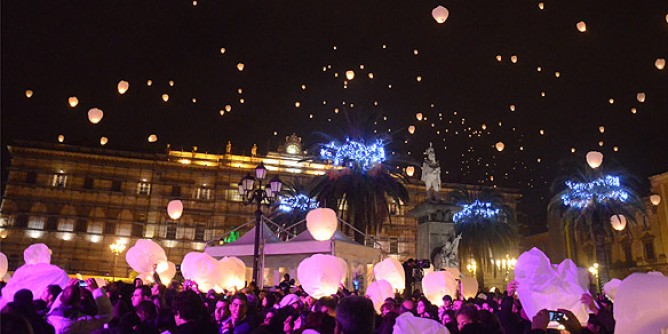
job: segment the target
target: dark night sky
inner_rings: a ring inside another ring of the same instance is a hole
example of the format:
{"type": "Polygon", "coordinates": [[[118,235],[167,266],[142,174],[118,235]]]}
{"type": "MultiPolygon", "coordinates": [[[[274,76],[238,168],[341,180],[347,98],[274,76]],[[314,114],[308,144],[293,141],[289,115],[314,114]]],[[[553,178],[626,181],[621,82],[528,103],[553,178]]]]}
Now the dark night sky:
{"type": "MultiPolygon", "coordinates": [[[[539,1],[207,1],[126,1],[23,0],[2,1],[2,144],[21,138],[55,143],[59,133],[65,135],[65,143],[98,147],[101,135],[110,138],[106,147],[139,150],[164,148],[167,143],[186,150],[197,144],[200,151],[221,152],[229,139],[236,153],[248,152],[255,142],[262,153],[276,148],[280,140],[294,131],[310,142],[314,131],[327,131],[343,122],[335,107],[352,113],[382,111],[388,120],[378,122],[378,131],[395,133],[391,148],[421,160],[423,150],[433,141],[444,171],[443,181],[505,186],[521,190],[532,203],[540,203],[561,162],[576,159],[582,162],[587,151],[596,149],[620,163],[641,180],[668,170],[668,69],[658,70],[654,65],[656,58],[668,58],[668,1],[544,1],[544,10],[539,10],[539,1]],[[437,4],[447,7],[451,14],[445,24],[436,24],[430,13],[437,4]],[[104,118],[97,126],[88,122],[86,114],[92,106],[104,110],[104,118]],[[120,79],[130,82],[129,92],[121,96],[115,88],[120,79]],[[354,70],[356,75],[344,90],[345,71],[354,70]],[[79,106],[70,109],[67,97],[78,96],[79,106]],[[580,34],[575,25],[585,20],[588,31],[580,34]],[[498,141],[505,142],[505,150],[499,153],[493,146],[498,141]],[[644,104],[635,100],[638,91],[647,94],[644,104]],[[150,145],[145,138],[157,133],[159,141],[150,145]],[[233,109],[222,117],[219,112],[228,103],[233,109]],[[410,124],[418,128],[413,136],[405,130],[410,124]],[[414,114],[420,112],[428,119],[418,122],[414,114]],[[235,67],[240,61],[246,65],[242,73],[235,67]],[[30,99],[24,95],[27,88],[35,93],[30,99]],[[170,97],[166,104],[160,97],[166,92],[170,97]],[[510,63],[511,54],[518,57],[518,63],[510,63]]],[[[6,147],[3,147],[3,181],[7,163],[6,147]]],[[[533,209],[544,210],[543,205],[533,205],[533,209]]]]}

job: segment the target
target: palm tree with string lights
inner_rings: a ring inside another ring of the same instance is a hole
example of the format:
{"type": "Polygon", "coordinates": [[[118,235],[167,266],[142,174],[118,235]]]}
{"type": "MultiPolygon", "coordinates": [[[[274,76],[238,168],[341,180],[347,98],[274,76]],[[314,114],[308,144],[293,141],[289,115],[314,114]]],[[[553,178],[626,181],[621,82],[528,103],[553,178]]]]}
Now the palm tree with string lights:
{"type": "MultiPolygon", "coordinates": [[[[583,236],[594,242],[596,262],[604,269],[598,271],[599,285],[603,284],[609,280],[609,260],[606,248],[606,238],[613,235],[611,222],[623,220],[635,224],[637,214],[646,215],[645,206],[636,191],[637,185],[633,178],[626,170],[613,164],[608,168],[601,168],[603,156],[598,152],[589,152],[587,156],[588,167],[581,164],[571,168],[574,172],[556,179],[552,186],[553,195],[548,206],[548,212],[557,212],[567,228],[571,223],[576,236],[583,236]]],[[[624,229],[619,224],[616,229],[624,229]]]]}
{"type": "MultiPolygon", "coordinates": [[[[380,230],[384,221],[390,217],[390,200],[400,205],[408,201],[408,192],[405,186],[406,181],[403,175],[394,171],[388,164],[393,155],[386,153],[386,147],[391,141],[391,134],[374,135],[374,125],[381,116],[381,113],[344,113],[346,124],[341,130],[339,136],[317,133],[323,139],[315,145],[315,150],[319,155],[314,160],[326,161],[336,166],[315,181],[314,193],[321,206],[332,208],[338,213],[339,217],[363,233],[375,236],[380,230]]],[[[366,236],[355,232],[354,240],[362,244],[366,236]]],[[[349,234],[349,228],[346,224],[345,230],[349,234]]]]}
{"type": "Polygon", "coordinates": [[[270,219],[280,227],[278,233],[279,237],[286,239],[292,236],[298,235],[306,229],[306,224],[297,224],[305,220],[307,213],[311,210],[319,207],[319,203],[313,194],[312,187],[312,183],[304,181],[302,178],[296,177],[293,181],[284,183],[277,200],[272,206],[272,211],[270,219]]]}
{"type": "Polygon", "coordinates": [[[452,218],[455,229],[455,234],[462,236],[459,244],[460,259],[467,257],[474,260],[479,266],[481,270],[475,270],[476,277],[481,287],[484,286],[484,270],[489,267],[491,257],[500,258],[516,245],[516,232],[513,228],[516,221],[515,211],[507,204],[503,195],[496,191],[485,189],[477,190],[457,189],[448,194],[447,201],[461,207],[460,211],[454,214],[452,218]]]}

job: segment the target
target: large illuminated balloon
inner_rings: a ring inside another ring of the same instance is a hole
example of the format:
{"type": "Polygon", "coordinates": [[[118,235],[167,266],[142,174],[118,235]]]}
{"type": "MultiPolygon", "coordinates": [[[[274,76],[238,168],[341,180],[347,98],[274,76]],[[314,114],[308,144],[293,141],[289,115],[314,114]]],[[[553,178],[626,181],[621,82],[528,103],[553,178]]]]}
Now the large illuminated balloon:
{"type": "Polygon", "coordinates": [[[373,270],[374,274],[376,280],[385,280],[389,282],[392,286],[395,291],[402,292],[405,288],[405,272],[403,267],[400,262],[396,259],[389,257],[383,260],[375,265],[373,270]]]}
{"type": "Polygon", "coordinates": [[[381,307],[387,298],[394,298],[394,292],[390,283],[385,280],[379,280],[371,283],[366,290],[366,297],[370,299],[373,303],[375,309],[378,314],[382,313],[381,312],[381,307]]]}
{"type": "Polygon", "coordinates": [[[95,124],[99,123],[102,119],[104,115],[103,111],[98,108],[91,108],[88,112],[88,117],[89,121],[93,124],[95,124]]]}
{"type": "Polygon", "coordinates": [[[215,282],[217,287],[216,290],[223,289],[230,291],[234,291],[242,289],[245,284],[246,265],[238,258],[233,256],[231,257],[225,257],[218,262],[219,280],[215,282]]]}
{"type": "Polygon", "coordinates": [[[432,16],[436,22],[440,24],[444,23],[447,19],[449,15],[449,13],[448,9],[444,7],[439,5],[432,10],[432,16]]]}
{"type": "Polygon", "coordinates": [[[183,204],[181,200],[179,199],[176,199],[169,201],[167,207],[167,211],[168,215],[171,219],[176,220],[180,218],[183,212],[183,204]]]}
{"type": "Polygon", "coordinates": [[[425,297],[433,304],[440,307],[444,304],[442,297],[443,298],[446,294],[454,298],[456,295],[458,288],[457,282],[451,273],[447,271],[434,271],[425,275],[422,281],[422,287],[425,297]]]}
{"type": "Polygon", "coordinates": [[[120,94],[124,94],[128,91],[129,87],[129,83],[127,81],[123,80],[120,80],[117,86],[118,91],[120,94]]]}
{"type": "Polygon", "coordinates": [[[212,289],[216,290],[218,292],[222,292],[222,288],[216,286],[217,283],[222,282],[221,278],[224,273],[221,265],[212,257],[206,253],[194,252],[189,252],[183,259],[181,266],[181,271],[184,278],[195,281],[198,285],[199,290],[202,292],[206,292],[212,289]]]}
{"type": "Polygon", "coordinates": [[[308,212],[306,218],[307,228],[315,240],[323,241],[331,239],[337,228],[338,222],[335,210],[327,208],[317,208],[308,212]]]}
{"type": "Polygon", "coordinates": [[[159,277],[162,284],[169,285],[169,284],[176,274],[176,267],[174,263],[166,261],[161,261],[163,262],[158,263],[155,270],[159,277]]]}
{"type": "Polygon", "coordinates": [[[597,168],[602,165],[603,159],[603,155],[601,152],[595,151],[589,151],[586,156],[586,160],[588,164],[591,168],[597,168]]]}
{"type": "Polygon", "coordinates": [[[611,216],[610,221],[611,224],[613,229],[617,231],[621,231],[624,230],[627,224],[627,220],[625,216],[620,214],[615,215],[611,216]]]}
{"type": "Polygon", "coordinates": [[[315,254],[305,259],[299,264],[297,272],[298,279],[305,292],[317,299],[334,294],[336,294],[340,283],[343,279],[345,274],[340,261],[337,257],[331,255],[315,254]]]}
{"type": "Polygon", "coordinates": [[[461,278],[462,291],[462,295],[467,299],[476,297],[479,285],[479,284],[476,278],[472,277],[465,276],[461,278]]]}
{"type": "Polygon", "coordinates": [[[406,167],[406,175],[410,177],[413,176],[415,171],[415,167],[413,166],[410,166],[406,167]]]}
{"type": "Polygon", "coordinates": [[[149,239],[140,239],[136,241],[135,245],[126,251],[126,262],[132,269],[139,273],[151,273],[157,264],[167,261],[166,253],[161,246],[149,239]]]}

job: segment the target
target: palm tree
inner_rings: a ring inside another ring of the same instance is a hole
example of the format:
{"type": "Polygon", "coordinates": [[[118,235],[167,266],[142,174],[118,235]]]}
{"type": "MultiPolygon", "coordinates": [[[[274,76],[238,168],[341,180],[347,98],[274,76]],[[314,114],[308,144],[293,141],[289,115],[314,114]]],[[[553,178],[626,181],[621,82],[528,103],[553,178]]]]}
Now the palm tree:
{"type": "MultiPolygon", "coordinates": [[[[387,164],[388,156],[385,155],[385,146],[391,142],[391,136],[387,135],[373,136],[373,124],[381,115],[376,113],[358,113],[351,115],[344,113],[347,121],[347,126],[338,138],[324,134],[319,134],[325,139],[316,145],[316,150],[321,155],[314,160],[325,160],[338,167],[331,169],[324,175],[317,179],[314,192],[322,206],[331,208],[338,212],[339,216],[357,229],[367,234],[377,234],[385,219],[390,217],[388,199],[400,204],[408,202],[408,193],[405,184],[406,180],[401,174],[394,172],[387,164]]],[[[354,239],[363,244],[364,236],[356,232],[354,239]]]]}
{"type": "MultiPolygon", "coordinates": [[[[291,182],[285,182],[279,194],[278,199],[272,206],[272,212],[270,218],[283,229],[287,228],[294,225],[299,222],[304,221],[307,214],[310,210],[319,207],[318,202],[314,197],[312,189],[312,183],[307,183],[301,178],[297,177],[291,182]]],[[[301,233],[306,229],[305,224],[299,224],[291,228],[287,231],[295,235],[301,233]]]]}
{"type": "Polygon", "coordinates": [[[636,223],[636,214],[641,213],[645,216],[645,208],[641,199],[634,189],[636,188],[633,178],[624,170],[620,168],[606,171],[599,169],[577,167],[573,174],[557,179],[552,186],[553,196],[548,206],[548,212],[559,212],[565,224],[574,223],[573,227],[576,234],[587,236],[594,240],[596,261],[604,267],[599,276],[601,285],[609,280],[608,261],[605,243],[606,236],[610,236],[612,232],[609,218],[614,215],[624,215],[630,223],[636,223]]]}
{"type": "Polygon", "coordinates": [[[503,195],[495,191],[485,190],[477,191],[458,189],[448,194],[448,201],[463,208],[453,216],[456,235],[462,234],[459,249],[461,254],[473,258],[480,266],[480,270],[475,271],[481,287],[484,286],[484,271],[491,257],[495,255],[498,259],[516,245],[516,233],[513,229],[516,218],[514,211],[506,202],[503,195]]]}

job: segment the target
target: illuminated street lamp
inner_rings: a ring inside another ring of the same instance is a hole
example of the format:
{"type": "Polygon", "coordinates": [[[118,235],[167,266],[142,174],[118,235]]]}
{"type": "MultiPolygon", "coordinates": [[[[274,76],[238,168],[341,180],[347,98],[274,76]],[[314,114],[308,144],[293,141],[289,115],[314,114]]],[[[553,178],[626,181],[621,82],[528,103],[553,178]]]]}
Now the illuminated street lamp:
{"type": "Polygon", "coordinates": [[[475,277],[477,269],[477,265],[475,260],[474,259],[470,259],[469,262],[466,267],[471,277],[475,277]]]}
{"type": "Polygon", "coordinates": [[[112,281],[114,280],[115,276],[115,269],[117,264],[118,256],[124,251],[126,247],[125,242],[124,242],[120,239],[117,240],[117,241],[109,246],[111,250],[114,255],[114,258],[112,270],[112,281]]]}
{"type": "Polygon", "coordinates": [[[599,265],[598,263],[594,263],[593,265],[588,268],[588,270],[594,278],[596,282],[596,286],[597,292],[600,290],[599,287],[600,282],[599,281],[599,265]]]}
{"type": "Polygon", "coordinates": [[[259,260],[260,250],[261,232],[262,204],[269,205],[277,198],[277,194],[281,191],[282,184],[279,178],[275,176],[263,187],[263,181],[266,179],[267,171],[262,162],[255,168],[255,178],[249,174],[242,178],[238,185],[238,189],[245,205],[255,203],[256,207],[255,216],[256,214],[255,234],[253,262],[253,280],[261,287],[263,282],[259,268],[259,260]]]}

